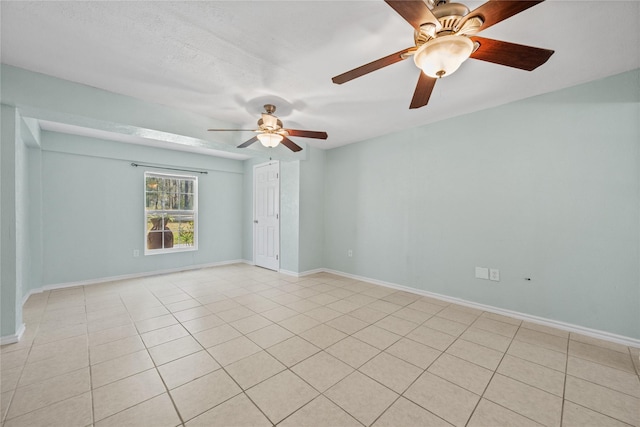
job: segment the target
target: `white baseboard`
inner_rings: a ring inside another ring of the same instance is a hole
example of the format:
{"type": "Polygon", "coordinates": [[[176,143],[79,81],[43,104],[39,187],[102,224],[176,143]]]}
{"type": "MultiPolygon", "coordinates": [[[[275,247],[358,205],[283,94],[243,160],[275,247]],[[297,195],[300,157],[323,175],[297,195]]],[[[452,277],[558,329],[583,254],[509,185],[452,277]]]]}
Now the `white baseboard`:
{"type": "Polygon", "coordinates": [[[32,295],[37,294],[43,292],[43,290],[42,288],[38,288],[36,289],[30,290],[27,294],[23,296],[22,302],[22,306],[24,306],[26,302],[29,298],[32,295]]]}
{"type": "Polygon", "coordinates": [[[327,272],[328,270],[323,268],[319,268],[319,269],[310,270],[298,273],[299,272],[293,272],[285,270],[281,270],[279,271],[280,273],[295,277],[303,277],[314,274],[318,273],[327,272]]]}
{"type": "MultiPolygon", "coordinates": [[[[281,269],[280,273],[295,277],[301,277],[324,272],[415,294],[429,297],[481,310],[551,327],[633,347],[640,348],[640,339],[633,338],[546,318],[465,300],[392,283],[325,268],[320,268],[299,273],[281,269]]],[[[132,279],[219,266],[241,263],[255,265],[252,261],[241,259],[164,270],[109,277],[91,280],[48,285],[30,291],[23,299],[23,306],[30,295],[50,290],[104,283],[112,281],[132,279]]],[[[7,344],[17,342],[24,332],[24,323],[16,334],[0,338],[2,344],[7,344]]]]}
{"type": "Polygon", "coordinates": [[[281,269],[277,271],[280,273],[288,276],[299,277],[300,277],[299,273],[291,271],[281,269]]]}
{"type": "Polygon", "coordinates": [[[43,287],[31,290],[23,299],[23,305],[31,294],[39,293],[46,291],[68,288],[73,287],[100,284],[114,281],[125,280],[147,277],[180,272],[227,265],[243,263],[245,260],[231,260],[229,261],[225,261],[203,264],[175,268],[162,270],[156,270],[149,272],[145,272],[99,278],[82,281],[71,282],[52,284],[43,286],[43,287]]]}
{"type": "Polygon", "coordinates": [[[3,345],[17,343],[21,338],[25,331],[25,325],[26,324],[22,323],[15,334],[9,335],[2,337],[0,337],[0,345],[3,345]]]}
{"type": "Polygon", "coordinates": [[[589,328],[564,322],[501,308],[478,303],[422,290],[392,283],[355,275],[339,271],[328,269],[322,269],[322,271],[340,276],[408,292],[441,300],[469,307],[534,323],[584,335],[636,348],[640,348],[640,339],[637,339],[599,330],[589,328]]]}

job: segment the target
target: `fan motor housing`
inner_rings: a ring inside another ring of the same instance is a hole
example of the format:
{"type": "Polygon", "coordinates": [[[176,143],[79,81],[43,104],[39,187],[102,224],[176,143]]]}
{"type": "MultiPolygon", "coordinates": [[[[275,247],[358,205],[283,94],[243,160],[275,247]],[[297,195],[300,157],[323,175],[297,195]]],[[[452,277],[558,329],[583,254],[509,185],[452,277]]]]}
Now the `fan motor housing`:
{"type": "MultiPolygon", "coordinates": [[[[262,118],[260,118],[257,123],[258,125],[258,127],[263,128],[264,126],[264,122],[262,118]]],[[[283,127],[283,124],[281,120],[279,119],[278,118],[276,122],[277,124],[277,128],[279,129],[283,127]]]]}
{"type": "Polygon", "coordinates": [[[414,32],[414,39],[417,47],[439,36],[444,36],[458,33],[462,35],[469,33],[475,33],[481,26],[483,22],[480,17],[474,17],[464,22],[462,29],[460,24],[464,18],[470,13],[469,9],[466,5],[459,3],[451,3],[444,0],[440,0],[435,2],[432,12],[441,25],[441,29],[434,35],[435,29],[433,23],[426,23],[414,32]]]}

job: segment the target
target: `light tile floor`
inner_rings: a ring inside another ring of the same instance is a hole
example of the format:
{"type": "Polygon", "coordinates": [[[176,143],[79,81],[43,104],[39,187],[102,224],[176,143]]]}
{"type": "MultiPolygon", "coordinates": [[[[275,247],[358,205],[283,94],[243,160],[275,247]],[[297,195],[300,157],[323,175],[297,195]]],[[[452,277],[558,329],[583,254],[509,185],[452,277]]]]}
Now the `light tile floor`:
{"type": "Polygon", "coordinates": [[[324,273],[297,279],[252,266],[240,264],[166,275],[51,291],[31,296],[23,308],[27,329],[20,343],[1,347],[1,406],[3,427],[34,426],[340,426],[640,426],[639,351],[635,349],[438,300],[324,273]]]}

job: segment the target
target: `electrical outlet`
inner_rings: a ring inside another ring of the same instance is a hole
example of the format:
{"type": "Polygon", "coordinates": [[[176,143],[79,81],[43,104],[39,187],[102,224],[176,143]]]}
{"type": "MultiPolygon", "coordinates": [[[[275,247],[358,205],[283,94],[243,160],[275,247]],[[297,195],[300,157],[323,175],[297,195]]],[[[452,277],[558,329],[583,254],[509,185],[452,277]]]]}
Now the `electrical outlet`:
{"type": "Polygon", "coordinates": [[[500,281],[500,276],[499,269],[490,269],[489,272],[489,279],[493,281],[500,281]]]}
{"type": "Polygon", "coordinates": [[[348,257],[352,257],[353,255],[353,251],[354,250],[350,249],[348,251],[348,257]]]}
{"type": "Polygon", "coordinates": [[[488,280],[489,278],[489,269],[484,267],[475,267],[475,276],[476,278],[488,280]]]}
{"type": "Polygon", "coordinates": [[[134,249],[133,252],[133,257],[139,257],[139,251],[138,249],[134,249]]]}

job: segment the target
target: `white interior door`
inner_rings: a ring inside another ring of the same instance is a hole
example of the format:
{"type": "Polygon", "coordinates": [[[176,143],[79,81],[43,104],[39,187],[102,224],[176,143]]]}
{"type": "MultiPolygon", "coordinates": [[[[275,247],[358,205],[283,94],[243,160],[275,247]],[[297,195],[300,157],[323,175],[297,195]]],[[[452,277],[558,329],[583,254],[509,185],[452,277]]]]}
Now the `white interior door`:
{"type": "Polygon", "coordinates": [[[276,161],[254,166],[254,263],[258,266],[274,270],[279,270],[279,246],[280,242],[279,223],[279,210],[280,206],[279,191],[279,163],[276,161]]]}

